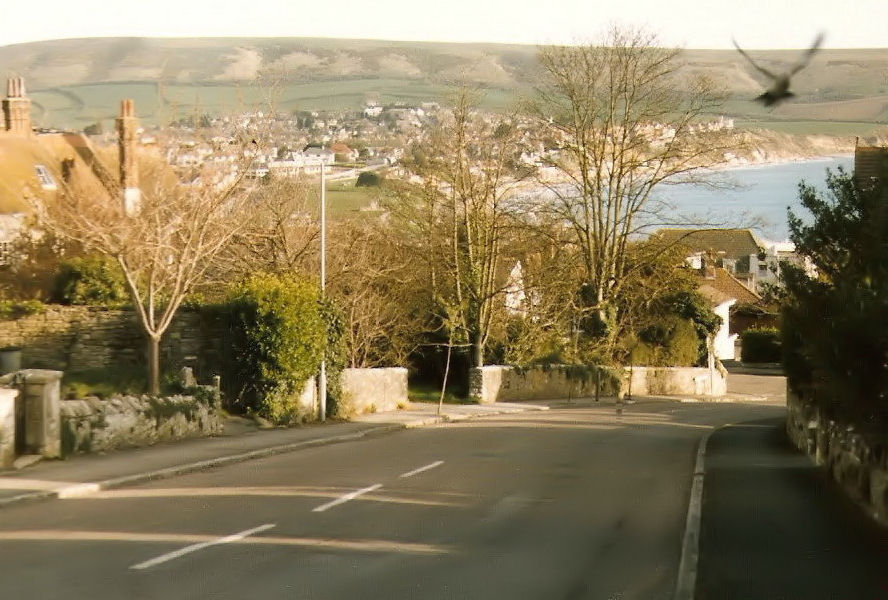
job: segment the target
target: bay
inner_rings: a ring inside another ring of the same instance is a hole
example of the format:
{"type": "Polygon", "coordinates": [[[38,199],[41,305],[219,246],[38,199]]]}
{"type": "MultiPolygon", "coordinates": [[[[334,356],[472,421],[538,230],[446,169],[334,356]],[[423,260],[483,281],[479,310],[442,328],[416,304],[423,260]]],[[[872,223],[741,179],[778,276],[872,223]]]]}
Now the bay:
{"type": "Polygon", "coordinates": [[[713,179],[723,185],[731,185],[728,189],[689,184],[681,184],[660,186],[655,193],[659,200],[667,202],[677,218],[675,222],[709,224],[717,226],[750,227],[767,239],[778,241],[788,239],[787,207],[804,220],[810,223],[810,216],[798,200],[798,183],[803,181],[825,192],[827,168],[834,172],[840,166],[850,173],[853,169],[853,155],[837,156],[783,163],[738,167],[712,173],[713,179]]]}

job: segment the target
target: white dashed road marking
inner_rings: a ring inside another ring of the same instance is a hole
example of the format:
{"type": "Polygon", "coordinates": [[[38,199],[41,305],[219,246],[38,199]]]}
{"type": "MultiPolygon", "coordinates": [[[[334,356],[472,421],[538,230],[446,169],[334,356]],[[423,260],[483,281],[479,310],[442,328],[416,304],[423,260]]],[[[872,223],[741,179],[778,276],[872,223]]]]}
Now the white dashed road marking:
{"type": "Polygon", "coordinates": [[[131,566],[130,569],[139,570],[143,570],[180,557],[212,546],[225,544],[241,540],[252,535],[275,527],[275,524],[266,524],[234,534],[209,541],[194,544],[180,549],[131,566]]]}
{"type": "Polygon", "coordinates": [[[440,460],[429,464],[400,475],[400,478],[407,478],[418,474],[432,469],[444,464],[444,460],[440,460]]]}
{"type": "Polygon", "coordinates": [[[323,512],[331,508],[354,499],[362,495],[377,490],[383,486],[380,484],[376,484],[347,494],[313,509],[313,512],[323,512]]]}

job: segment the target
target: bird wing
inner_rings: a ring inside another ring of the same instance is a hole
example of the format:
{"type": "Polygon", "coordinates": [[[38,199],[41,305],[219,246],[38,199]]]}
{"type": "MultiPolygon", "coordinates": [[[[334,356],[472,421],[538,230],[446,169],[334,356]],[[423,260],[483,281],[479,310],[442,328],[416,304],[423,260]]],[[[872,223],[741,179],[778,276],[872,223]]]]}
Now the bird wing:
{"type": "Polygon", "coordinates": [[[819,50],[824,38],[824,33],[820,32],[811,47],[805,52],[798,62],[794,65],[790,71],[790,75],[795,74],[807,65],[814,54],[819,50]]]}
{"type": "Polygon", "coordinates": [[[753,60],[744,50],[740,48],[736,41],[732,37],[732,41],[735,47],[739,52],[753,67],[766,76],[773,80],[778,79],[778,76],[772,72],[764,68],[757,64],[753,60]]]}

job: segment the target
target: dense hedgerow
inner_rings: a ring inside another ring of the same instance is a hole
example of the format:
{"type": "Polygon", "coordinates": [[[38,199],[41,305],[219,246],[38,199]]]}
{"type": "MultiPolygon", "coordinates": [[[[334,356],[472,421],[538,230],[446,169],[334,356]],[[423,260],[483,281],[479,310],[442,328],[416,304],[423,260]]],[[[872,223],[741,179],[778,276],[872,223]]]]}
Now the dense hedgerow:
{"type": "Polygon", "coordinates": [[[328,326],[316,284],[274,275],[257,274],[235,288],[229,303],[232,322],[232,348],[241,408],[255,412],[276,423],[289,424],[306,420],[309,416],[299,403],[299,397],[308,379],[317,373],[328,344],[328,326]]]}
{"type": "Polygon", "coordinates": [[[741,334],[741,361],[751,363],[771,363],[780,362],[782,354],[779,329],[770,327],[748,329],[741,334]]]}

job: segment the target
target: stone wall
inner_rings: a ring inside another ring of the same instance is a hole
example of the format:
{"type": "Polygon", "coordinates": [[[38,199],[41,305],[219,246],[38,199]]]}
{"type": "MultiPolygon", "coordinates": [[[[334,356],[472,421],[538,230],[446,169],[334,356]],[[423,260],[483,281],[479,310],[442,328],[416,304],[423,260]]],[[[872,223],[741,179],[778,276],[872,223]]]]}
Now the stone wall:
{"type": "Polygon", "coordinates": [[[619,392],[643,395],[723,396],[726,392],[726,373],[720,369],[714,369],[711,386],[709,369],[670,367],[666,368],[642,367],[626,368],[620,384],[613,370],[593,367],[559,366],[520,368],[505,366],[488,366],[472,369],[470,376],[470,396],[480,403],[587,397],[595,397],[596,379],[600,396],[617,396],[619,392]]]}
{"type": "Polygon", "coordinates": [[[604,396],[616,396],[618,390],[616,377],[609,371],[604,369],[598,370],[594,367],[576,367],[564,365],[554,365],[545,367],[520,368],[508,366],[486,366],[472,369],[470,373],[470,397],[480,403],[504,402],[515,401],[587,397],[595,396],[596,380],[599,386],[599,395],[604,396]]]}
{"type": "Polygon", "coordinates": [[[61,434],[62,450],[64,455],[79,453],[104,451],[117,448],[150,445],[158,442],[185,438],[218,435],[222,433],[223,423],[217,397],[211,397],[211,391],[206,391],[199,396],[175,396],[159,398],[147,396],[124,396],[103,400],[96,398],[61,401],[61,434]]]}
{"type": "Polygon", "coordinates": [[[817,406],[787,386],[787,417],[786,428],[788,436],[795,446],[812,457],[816,464],[824,467],[846,492],[850,496],[863,505],[881,523],[888,526],[888,440],[884,434],[863,435],[852,427],[827,418],[817,406]]]}
{"type": "MultiPolygon", "coordinates": [[[[44,312],[9,321],[0,321],[0,346],[22,346],[22,367],[72,371],[128,364],[136,365],[145,364],[147,343],[136,313],[128,310],[114,310],[95,307],[53,305],[44,312]]],[[[172,370],[187,364],[193,367],[199,380],[206,381],[223,362],[221,354],[225,346],[226,330],[222,320],[186,310],[180,310],[163,339],[161,347],[161,363],[172,370]]]]}
{"type": "Polygon", "coordinates": [[[0,388],[0,468],[6,468],[11,467],[15,458],[15,402],[18,394],[18,390],[7,388],[0,388]]]}
{"type": "Polygon", "coordinates": [[[341,381],[343,398],[343,408],[346,413],[353,414],[358,414],[381,411],[390,411],[406,405],[408,401],[408,374],[406,368],[386,368],[358,369],[348,368],[343,370],[341,381]]]}
{"type": "Polygon", "coordinates": [[[704,397],[717,397],[724,396],[727,392],[727,373],[722,369],[715,368],[710,372],[709,368],[699,367],[633,367],[626,369],[626,378],[623,391],[635,395],[693,396],[704,397]]]}

